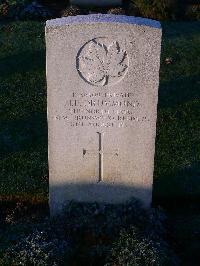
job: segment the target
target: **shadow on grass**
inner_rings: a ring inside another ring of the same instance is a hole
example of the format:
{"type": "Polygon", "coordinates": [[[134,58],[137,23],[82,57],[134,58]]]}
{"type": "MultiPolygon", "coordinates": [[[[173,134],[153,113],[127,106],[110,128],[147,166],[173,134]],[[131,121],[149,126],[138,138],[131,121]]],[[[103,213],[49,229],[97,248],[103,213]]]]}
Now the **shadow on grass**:
{"type": "Polygon", "coordinates": [[[178,207],[186,207],[186,205],[192,205],[196,206],[200,204],[200,162],[196,162],[176,172],[172,172],[167,175],[154,179],[153,194],[153,205],[161,205],[171,209],[178,207]]]}
{"type": "Polygon", "coordinates": [[[29,149],[39,145],[47,147],[47,119],[45,113],[34,113],[25,119],[17,120],[4,121],[0,121],[2,126],[0,130],[0,158],[4,158],[10,153],[29,150],[29,149]]]}
{"type": "Polygon", "coordinates": [[[41,70],[45,69],[45,50],[39,50],[33,52],[29,51],[6,57],[1,59],[0,68],[1,77],[2,76],[8,76],[15,73],[22,72],[29,72],[35,70],[41,69],[41,70]]]}
{"type": "Polygon", "coordinates": [[[167,39],[170,38],[170,39],[174,38],[176,39],[179,37],[189,38],[194,35],[199,35],[199,32],[200,22],[196,21],[198,22],[193,21],[191,22],[186,21],[188,22],[181,22],[176,23],[172,22],[162,22],[163,33],[163,37],[167,39]]]}
{"type": "Polygon", "coordinates": [[[178,79],[163,82],[163,81],[160,82],[159,93],[159,97],[158,106],[159,108],[172,107],[194,100],[199,100],[200,98],[200,89],[199,91],[200,80],[199,76],[191,76],[178,79]]]}

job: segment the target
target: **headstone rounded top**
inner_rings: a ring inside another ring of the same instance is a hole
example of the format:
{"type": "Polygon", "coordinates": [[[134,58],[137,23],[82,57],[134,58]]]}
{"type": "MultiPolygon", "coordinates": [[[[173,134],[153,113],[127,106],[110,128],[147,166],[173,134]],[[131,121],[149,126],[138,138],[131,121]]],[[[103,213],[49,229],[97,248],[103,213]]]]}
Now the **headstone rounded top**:
{"type": "Polygon", "coordinates": [[[130,16],[121,15],[105,14],[94,14],[90,15],[85,15],[71,16],[65,17],[49,20],[46,22],[46,26],[49,27],[63,26],[71,24],[75,24],[94,23],[116,23],[133,24],[147,26],[155,28],[161,28],[161,25],[159,21],[149,19],[145,18],[130,16]]]}

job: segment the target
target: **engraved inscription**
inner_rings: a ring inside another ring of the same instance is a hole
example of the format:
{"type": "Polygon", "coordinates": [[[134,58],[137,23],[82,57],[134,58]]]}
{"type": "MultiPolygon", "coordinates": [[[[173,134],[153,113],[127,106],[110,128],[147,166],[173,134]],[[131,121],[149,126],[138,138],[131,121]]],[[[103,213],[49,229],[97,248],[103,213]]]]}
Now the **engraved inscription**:
{"type": "Polygon", "coordinates": [[[102,86],[115,84],[119,82],[125,75],[127,71],[128,67],[128,58],[127,53],[120,45],[118,41],[112,41],[105,38],[96,38],[86,43],[86,44],[82,47],[78,53],[77,58],[77,69],[81,77],[87,82],[92,85],[98,86],[102,86]]]}
{"type": "Polygon", "coordinates": [[[63,105],[64,109],[62,113],[55,112],[54,116],[54,120],[61,120],[67,125],[71,127],[80,127],[80,126],[96,128],[126,128],[134,126],[138,124],[142,125],[142,124],[150,122],[150,115],[147,108],[145,111],[142,104],[133,92],[115,93],[106,92],[86,93],[76,92],[72,92],[71,98],[68,99],[63,102],[64,106],[63,105]]]}
{"type": "Polygon", "coordinates": [[[103,139],[104,133],[99,132],[95,132],[98,134],[99,140],[99,145],[98,150],[91,150],[83,149],[83,156],[85,157],[87,155],[92,155],[92,157],[97,154],[98,154],[98,163],[99,161],[98,168],[99,168],[98,171],[99,176],[98,177],[98,182],[104,181],[103,180],[104,173],[103,164],[103,156],[107,154],[107,155],[118,156],[119,154],[119,150],[117,149],[112,151],[106,152],[104,150],[103,143],[103,139]]]}

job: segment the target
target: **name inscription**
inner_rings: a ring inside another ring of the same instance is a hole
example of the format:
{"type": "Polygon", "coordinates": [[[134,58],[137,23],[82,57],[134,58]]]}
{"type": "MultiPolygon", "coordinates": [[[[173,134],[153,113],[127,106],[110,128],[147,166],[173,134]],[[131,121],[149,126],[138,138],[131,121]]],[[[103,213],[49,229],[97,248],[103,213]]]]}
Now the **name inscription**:
{"type": "Polygon", "coordinates": [[[64,120],[67,125],[71,127],[78,127],[82,126],[91,127],[103,127],[107,128],[110,127],[125,128],[130,127],[139,122],[143,123],[149,121],[150,121],[147,115],[142,115],[142,107],[139,101],[135,99],[135,95],[131,92],[121,93],[105,93],[101,92],[89,93],[82,93],[72,92],[71,98],[67,100],[64,105],[64,110],[63,114],[55,115],[54,118],[56,120],[64,120]]]}

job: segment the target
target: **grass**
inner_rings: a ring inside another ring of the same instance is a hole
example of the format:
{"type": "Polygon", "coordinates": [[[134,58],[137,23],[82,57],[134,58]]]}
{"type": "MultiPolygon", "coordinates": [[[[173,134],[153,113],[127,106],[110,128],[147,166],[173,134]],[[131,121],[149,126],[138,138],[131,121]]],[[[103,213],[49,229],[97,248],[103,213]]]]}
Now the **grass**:
{"type": "Polygon", "coordinates": [[[37,22],[21,22],[19,23],[11,23],[1,26],[0,43],[0,56],[1,60],[0,67],[0,114],[1,118],[0,139],[0,156],[1,160],[0,167],[2,170],[1,174],[0,197],[7,200],[15,198],[21,198],[31,200],[36,198],[39,200],[47,199],[48,188],[47,169],[47,133],[46,110],[46,93],[45,70],[45,54],[44,31],[44,24],[37,22]]]}
{"type": "Polygon", "coordinates": [[[157,201],[161,200],[164,201],[174,201],[186,199],[199,199],[200,195],[200,136],[199,132],[200,124],[200,93],[199,89],[200,83],[200,59],[198,55],[200,51],[199,44],[200,44],[199,23],[167,23],[163,25],[163,41],[161,63],[159,97],[156,148],[154,183],[154,199],[157,201]],[[164,63],[165,59],[170,57],[172,58],[172,64],[167,65],[164,63]]]}

